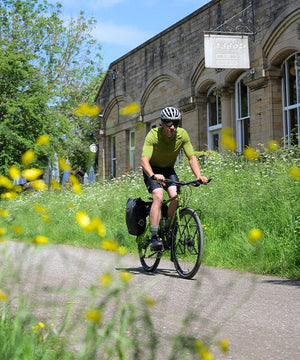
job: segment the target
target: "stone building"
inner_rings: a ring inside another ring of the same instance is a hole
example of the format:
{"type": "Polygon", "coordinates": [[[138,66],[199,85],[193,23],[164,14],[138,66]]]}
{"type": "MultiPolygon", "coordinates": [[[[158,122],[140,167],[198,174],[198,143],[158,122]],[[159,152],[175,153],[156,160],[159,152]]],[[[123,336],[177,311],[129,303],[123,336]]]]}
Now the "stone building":
{"type": "Polygon", "coordinates": [[[231,127],[237,143],[237,151],[242,152],[245,147],[250,146],[258,148],[271,140],[277,140],[284,146],[299,145],[300,103],[300,0],[212,0],[207,4],[118,59],[111,63],[95,100],[103,108],[99,117],[100,125],[98,163],[100,176],[120,176],[128,169],[138,169],[143,142],[146,134],[153,126],[159,126],[160,110],[166,106],[177,106],[183,114],[182,126],[189,132],[195,150],[216,150],[221,151],[220,140],[222,128],[231,127]],[[204,34],[207,30],[217,34],[236,33],[248,34],[248,44],[250,64],[249,68],[214,68],[205,66],[204,34]],[[120,109],[133,102],[139,103],[139,112],[133,115],[120,115],[120,109]]]}

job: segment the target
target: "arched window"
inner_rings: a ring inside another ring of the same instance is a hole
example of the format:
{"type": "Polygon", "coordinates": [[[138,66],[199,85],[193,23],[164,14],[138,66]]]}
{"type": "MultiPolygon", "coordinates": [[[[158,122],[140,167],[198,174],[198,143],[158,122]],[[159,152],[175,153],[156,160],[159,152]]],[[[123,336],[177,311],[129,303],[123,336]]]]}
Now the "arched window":
{"type": "Polygon", "coordinates": [[[243,77],[244,77],[244,74],[238,78],[235,84],[235,97],[236,125],[236,129],[237,151],[242,153],[245,147],[249,146],[250,140],[250,125],[249,102],[249,88],[245,85],[243,77]]]}
{"type": "Polygon", "coordinates": [[[291,56],[283,63],[282,68],[283,75],[282,82],[282,86],[283,92],[282,96],[283,102],[283,125],[284,145],[288,147],[295,145],[300,145],[299,131],[300,125],[300,53],[296,53],[291,56]]]}
{"type": "Polygon", "coordinates": [[[208,149],[217,151],[219,150],[219,146],[220,134],[222,126],[222,119],[221,102],[221,97],[215,94],[215,88],[208,91],[207,102],[207,108],[208,130],[208,149]]]}

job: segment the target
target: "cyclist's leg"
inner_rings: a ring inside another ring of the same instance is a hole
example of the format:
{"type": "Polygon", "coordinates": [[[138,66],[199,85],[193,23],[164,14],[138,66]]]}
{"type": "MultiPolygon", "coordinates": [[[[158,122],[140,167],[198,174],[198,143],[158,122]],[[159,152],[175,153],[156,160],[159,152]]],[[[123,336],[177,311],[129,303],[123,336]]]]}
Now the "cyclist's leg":
{"type": "Polygon", "coordinates": [[[158,226],[160,221],[161,215],[161,206],[163,199],[163,189],[161,188],[157,188],[152,191],[152,195],[153,201],[150,211],[150,226],[158,226]]]}
{"type": "MultiPolygon", "coordinates": [[[[175,198],[175,199],[171,201],[168,210],[168,217],[172,217],[174,215],[177,208],[178,202],[178,198],[175,198]]],[[[177,194],[177,187],[175,186],[170,186],[167,190],[168,194],[170,198],[176,196],[177,194]]]]}

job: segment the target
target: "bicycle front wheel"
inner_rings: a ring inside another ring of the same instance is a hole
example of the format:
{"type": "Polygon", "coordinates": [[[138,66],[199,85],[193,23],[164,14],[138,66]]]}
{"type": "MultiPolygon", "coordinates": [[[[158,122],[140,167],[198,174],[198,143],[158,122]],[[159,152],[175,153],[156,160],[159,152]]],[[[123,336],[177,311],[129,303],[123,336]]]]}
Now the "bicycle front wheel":
{"type": "Polygon", "coordinates": [[[189,208],[184,208],[179,212],[180,218],[179,223],[174,224],[174,228],[173,232],[174,236],[172,243],[172,250],[175,268],[179,275],[184,278],[189,279],[195,276],[200,266],[203,253],[203,233],[200,220],[195,211],[189,208]]]}
{"type": "Polygon", "coordinates": [[[149,221],[149,217],[147,217],[147,224],[146,229],[142,235],[138,236],[137,237],[136,242],[137,240],[140,261],[143,268],[146,272],[154,272],[157,268],[159,264],[161,257],[162,253],[160,252],[155,252],[151,251],[150,246],[151,239],[149,221]]]}

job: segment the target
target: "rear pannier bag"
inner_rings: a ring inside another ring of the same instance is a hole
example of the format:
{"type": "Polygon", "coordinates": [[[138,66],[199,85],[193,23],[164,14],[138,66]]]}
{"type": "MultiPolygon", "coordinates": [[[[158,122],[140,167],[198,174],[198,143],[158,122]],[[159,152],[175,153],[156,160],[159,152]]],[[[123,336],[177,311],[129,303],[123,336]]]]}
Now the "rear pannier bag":
{"type": "Polygon", "coordinates": [[[126,205],[126,222],[129,234],[137,236],[142,234],[145,230],[146,226],[146,209],[145,202],[140,198],[129,198],[126,205]]]}

